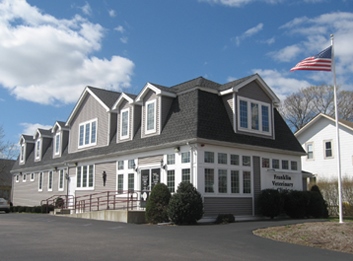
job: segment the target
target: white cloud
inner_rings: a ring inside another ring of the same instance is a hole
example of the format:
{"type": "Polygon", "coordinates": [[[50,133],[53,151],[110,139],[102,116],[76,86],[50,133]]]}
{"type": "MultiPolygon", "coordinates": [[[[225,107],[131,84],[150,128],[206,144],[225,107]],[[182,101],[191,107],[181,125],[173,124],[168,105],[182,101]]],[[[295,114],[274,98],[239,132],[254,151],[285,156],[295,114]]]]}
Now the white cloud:
{"type": "Polygon", "coordinates": [[[134,65],[133,61],[115,55],[107,59],[101,59],[94,56],[93,52],[100,50],[102,40],[104,36],[104,29],[101,25],[92,23],[78,15],[69,20],[61,19],[42,13],[36,8],[23,1],[17,1],[5,0],[0,3],[0,72],[0,86],[5,88],[18,99],[26,100],[44,104],[72,103],[76,102],[84,87],[88,85],[120,91],[130,86],[134,65]]]}
{"type": "Polygon", "coordinates": [[[83,13],[87,15],[91,15],[92,14],[92,10],[89,4],[90,3],[85,2],[85,5],[82,6],[81,9],[83,13]]]}
{"type": "Polygon", "coordinates": [[[37,129],[45,129],[47,130],[52,128],[53,127],[49,125],[45,125],[37,123],[20,123],[20,124],[23,128],[22,134],[34,136],[36,133],[37,129]]]}
{"type": "Polygon", "coordinates": [[[292,61],[294,57],[296,57],[299,52],[300,54],[301,50],[300,46],[296,45],[292,45],[282,48],[281,50],[269,53],[270,57],[271,55],[273,59],[278,61],[285,62],[292,61]]]}
{"type": "Polygon", "coordinates": [[[206,2],[212,4],[218,4],[233,7],[241,7],[253,2],[260,1],[270,4],[275,4],[283,2],[283,0],[199,0],[199,2],[206,2]]]}
{"type": "Polygon", "coordinates": [[[124,33],[125,31],[124,27],[120,25],[115,28],[113,29],[121,33],[124,33]]]}
{"type": "Polygon", "coordinates": [[[116,14],[115,10],[112,9],[108,11],[109,16],[111,17],[115,17],[116,15],[116,14]]]}
{"type": "Polygon", "coordinates": [[[241,41],[254,35],[261,31],[263,28],[263,23],[259,23],[258,25],[247,30],[242,34],[241,35],[236,37],[235,40],[236,45],[239,46],[241,41]]]}

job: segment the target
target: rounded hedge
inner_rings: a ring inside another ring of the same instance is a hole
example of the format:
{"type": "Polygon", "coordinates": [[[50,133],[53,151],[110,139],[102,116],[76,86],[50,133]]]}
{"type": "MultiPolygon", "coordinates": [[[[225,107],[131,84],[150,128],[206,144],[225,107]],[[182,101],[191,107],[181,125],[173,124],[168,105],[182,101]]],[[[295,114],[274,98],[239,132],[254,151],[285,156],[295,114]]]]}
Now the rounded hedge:
{"type": "Polygon", "coordinates": [[[282,203],[281,196],[278,190],[272,189],[264,189],[266,190],[262,190],[258,198],[258,203],[260,214],[266,217],[270,217],[272,219],[280,214],[282,207],[282,203]]]}
{"type": "Polygon", "coordinates": [[[146,208],[145,216],[147,222],[155,224],[169,221],[168,219],[168,215],[167,211],[169,200],[170,202],[171,195],[168,188],[165,184],[161,183],[160,183],[156,185],[155,185],[151,192],[150,196],[147,201],[146,208]]]}
{"type": "Polygon", "coordinates": [[[176,192],[171,198],[169,202],[168,211],[169,218],[176,224],[195,224],[198,220],[202,218],[204,212],[203,209],[203,203],[201,195],[191,183],[187,182],[181,182],[178,187],[176,192]]]}

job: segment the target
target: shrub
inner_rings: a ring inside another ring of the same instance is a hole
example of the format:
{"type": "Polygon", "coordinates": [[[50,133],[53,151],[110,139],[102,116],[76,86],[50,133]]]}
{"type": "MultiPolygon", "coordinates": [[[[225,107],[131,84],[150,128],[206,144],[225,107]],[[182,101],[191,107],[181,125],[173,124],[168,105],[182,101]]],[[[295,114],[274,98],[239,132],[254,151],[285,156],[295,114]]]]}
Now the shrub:
{"type": "Polygon", "coordinates": [[[187,182],[181,182],[178,187],[177,192],[171,197],[168,208],[168,214],[170,219],[176,224],[195,224],[203,215],[203,204],[201,195],[191,183],[187,182]]]}
{"type": "Polygon", "coordinates": [[[284,203],[284,210],[287,215],[292,218],[304,218],[308,216],[308,209],[309,205],[310,197],[309,193],[306,191],[291,191],[285,196],[284,203]]]}
{"type": "Polygon", "coordinates": [[[328,217],[328,213],[327,204],[325,200],[324,200],[319,188],[317,185],[313,185],[310,191],[310,199],[308,211],[308,215],[311,216],[315,218],[326,218],[328,217]]]}
{"type": "Polygon", "coordinates": [[[65,203],[63,198],[59,197],[58,197],[55,202],[55,208],[63,208],[64,207],[64,203],[65,203]]]}
{"type": "Polygon", "coordinates": [[[43,204],[41,207],[41,213],[49,213],[54,210],[54,205],[48,204],[50,205],[46,204],[43,204]]]}
{"type": "Polygon", "coordinates": [[[168,221],[168,215],[167,210],[169,201],[171,197],[171,195],[168,188],[165,184],[161,183],[160,183],[156,185],[155,185],[151,192],[150,196],[147,201],[146,208],[145,217],[146,215],[146,221],[154,224],[168,221]]]}
{"type": "Polygon", "coordinates": [[[231,223],[235,222],[235,219],[233,214],[219,214],[216,219],[215,223],[218,224],[224,224],[231,223]]]}
{"type": "Polygon", "coordinates": [[[281,196],[278,190],[272,189],[264,189],[266,190],[262,190],[258,198],[258,203],[260,214],[264,216],[269,217],[272,219],[280,214],[282,207],[282,203],[281,196]]]}

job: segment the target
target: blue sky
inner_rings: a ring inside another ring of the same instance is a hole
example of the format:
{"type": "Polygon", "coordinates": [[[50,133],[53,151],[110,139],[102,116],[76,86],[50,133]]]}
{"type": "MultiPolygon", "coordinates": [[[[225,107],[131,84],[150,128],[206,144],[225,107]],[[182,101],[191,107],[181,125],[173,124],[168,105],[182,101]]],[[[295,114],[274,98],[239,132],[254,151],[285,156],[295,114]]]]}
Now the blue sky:
{"type": "Polygon", "coordinates": [[[309,56],[314,55],[330,45],[330,34],[334,34],[334,42],[337,82],[342,89],[353,90],[353,1],[349,0],[150,0],[67,0],[53,1],[31,0],[0,0],[0,124],[5,132],[5,140],[18,144],[20,134],[34,135],[36,128],[51,128],[57,120],[66,121],[86,85],[138,94],[147,82],[170,86],[201,76],[219,83],[223,83],[257,73],[262,77],[281,99],[300,89],[311,85],[332,84],[332,74],[325,72],[288,72],[296,63],[309,56]]]}

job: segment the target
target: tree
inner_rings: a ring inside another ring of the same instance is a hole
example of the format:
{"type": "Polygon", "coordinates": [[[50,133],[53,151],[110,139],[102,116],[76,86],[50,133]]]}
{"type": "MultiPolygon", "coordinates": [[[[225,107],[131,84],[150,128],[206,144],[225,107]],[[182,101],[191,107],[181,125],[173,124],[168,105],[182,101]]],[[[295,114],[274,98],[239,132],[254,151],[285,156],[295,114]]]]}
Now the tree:
{"type": "Polygon", "coordinates": [[[11,144],[9,141],[5,141],[5,134],[4,130],[2,126],[0,126],[0,158],[7,159],[13,159],[15,158],[16,148],[15,144],[11,144]]]}
{"type": "MultiPolygon", "coordinates": [[[[300,129],[318,114],[323,113],[332,117],[335,117],[334,99],[334,90],[333,86],[325,85],[319,86],[312,86],[300,89],[299,91],[290,95],[280,105],[279,111],[289,126],[294,132],[300,129]]],[[[337,100],[339,119],[342,120],[353,121],[353,92],[349,91],[339,90],[337,92],[337,100]]]]}
{"type": "Polygon", "coordinates": [[[145,215],[146,217],[146,221],[154,224],[168,221],[168,217],[167,210],[169,201],[171,197],[171,193],[166,185],[162,183],[157,183],[159,184],[155,185],[151,192],[150,196],[147,202],[145,215]]]}

